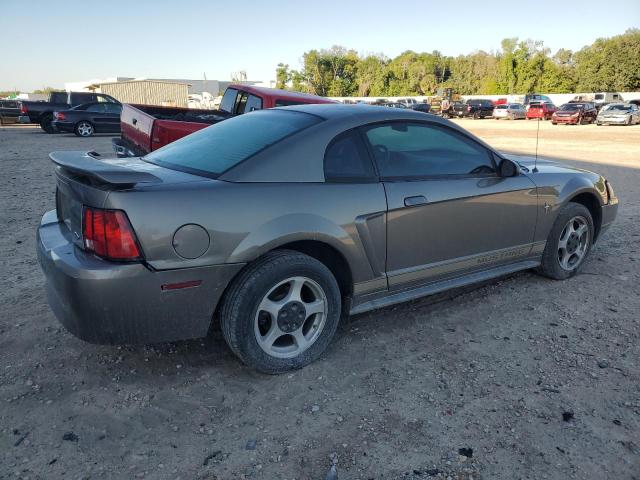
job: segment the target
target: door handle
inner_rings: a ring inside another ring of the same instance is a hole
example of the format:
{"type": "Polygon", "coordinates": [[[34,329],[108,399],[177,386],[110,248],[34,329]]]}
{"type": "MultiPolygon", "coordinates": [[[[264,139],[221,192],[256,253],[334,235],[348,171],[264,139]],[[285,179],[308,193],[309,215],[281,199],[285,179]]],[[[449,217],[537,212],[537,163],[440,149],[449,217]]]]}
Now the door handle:
{"type": "Polygon", "coordinates": [[[419,196],[414,196],[406,197],[404,200],[404,205],[408,207],[426,204],[428,203],[428,201],[426,197],[422,195],[417,195],[419,196]]]}
{"type": "Polygon", "coordinates": [[[134,118],[132,120],[133,125],[136,125],[137,124],[137,120],[138,119],[134,118]]]}

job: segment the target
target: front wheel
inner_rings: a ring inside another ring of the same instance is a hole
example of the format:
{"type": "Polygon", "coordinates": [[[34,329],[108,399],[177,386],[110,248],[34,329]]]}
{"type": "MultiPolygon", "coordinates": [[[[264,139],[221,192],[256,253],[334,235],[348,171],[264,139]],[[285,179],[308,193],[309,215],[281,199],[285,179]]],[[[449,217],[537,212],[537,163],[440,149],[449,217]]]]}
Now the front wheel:
{"type": "Polygon", "coordinates": [[[570,202],[560,211],[548,236],[541,264],[537,271],[546,276],[557,280],[570,278],[578,273],[591,249],[594,237],[594,226],[592,217],[588,209],[582,204],[570,202]]]}
{"type": "Polygon", "coordinates": [[[89,137],[93,135],[95,131],[93,126],[90,122],[84,121],[80,121],[75,127],[74,131],[77,136],[84,137],[89,137]]]}
{"type": "Polygon", "coordinates": [[[271,252],[247,267],[233,282],[225,296],[219,313],[224,338],[231,349],[245,364],[263,373],[276,374],[303,367],[317,359],[327,348],[335,334],[341,316],[341,295],[336,279],[325,265],[313,258],[295,251],[282,250],[271,252]]]}

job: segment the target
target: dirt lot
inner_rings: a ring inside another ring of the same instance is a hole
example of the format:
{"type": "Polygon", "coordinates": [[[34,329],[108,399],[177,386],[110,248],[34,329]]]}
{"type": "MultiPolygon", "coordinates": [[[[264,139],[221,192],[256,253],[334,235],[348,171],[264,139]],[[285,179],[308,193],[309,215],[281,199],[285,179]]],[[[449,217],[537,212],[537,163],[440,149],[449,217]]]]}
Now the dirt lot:
{"type": "MultiPolygon", "coordinates": [[[[143,347],[108,347],[85,344],[61,328],[46,305],[42,277],[34,252],[34,234],[42,212],[54,208],[54,180],[47,154],[54,149],[110,151],[110,137],[82,139],[67,135],[49,136],[34,128],[8,127],[0,129],[0,162],[4,179],[0,194],[0,258],[3,274],[0,280],[0,478],[111,478],[224,479],[323,479],[331,463],[336,463],[340,479],[640,479],[640,219],[640,127],[552,126],[546,121],[540,125],[540,153],[606,174],[622,201],[618,221],[593,252],[581,275],[566,282],[554,282],[526,272],[471,290],[426,299],[343,320],[333,346],[322,360],[298,372],[275,377],[259,375],[240,365],[217,332],[209,339],[143,347]]],[[[500,149],[529,154],[534,149],[536,123],[524,121],[462,120],[462,124],[500,149]]]]}

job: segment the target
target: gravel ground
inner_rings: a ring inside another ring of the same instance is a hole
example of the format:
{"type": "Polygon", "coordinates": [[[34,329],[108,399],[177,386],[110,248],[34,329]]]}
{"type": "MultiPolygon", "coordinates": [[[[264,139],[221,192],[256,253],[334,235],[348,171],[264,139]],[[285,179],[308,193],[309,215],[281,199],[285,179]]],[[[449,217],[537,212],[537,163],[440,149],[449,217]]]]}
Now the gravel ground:
{"type": "MultiPolygon", "coordinates": [[[[622,202],[617,222],[593,252],[581,275],[559,283],[526,272],[480,286],[344,319],[332,347],[322,360],[298,372],[275,377],[260,375],[242,366],[226,347],[219,331],[206,339],[143,347],[109,347],[86,344],[67,333],[57,322],[46,304],[42,276],[35,255],[35,229],[43,212],[54,207],[54,180],[47,154],[54,149],[110,151],[109,136],[82,140],[71,135],[49,136],[34,128],[8,127],[0,128],[0,161],[4,180],[0,195],[0,261],[4,274],[0,279],[0,478],[44,479],[124,478],[197,479],[324,479],[330,465],[337,464],[338,479],[640,479],[640,287],[640,127],[551,126],[545,121],[540,130],[540,153],[565,158],[569,163],[602,172],[611,180],[622,202]]],[[[533,151],[536,122],[461,121],[463,125],[498,147],[520,153],[533,151]]]]}

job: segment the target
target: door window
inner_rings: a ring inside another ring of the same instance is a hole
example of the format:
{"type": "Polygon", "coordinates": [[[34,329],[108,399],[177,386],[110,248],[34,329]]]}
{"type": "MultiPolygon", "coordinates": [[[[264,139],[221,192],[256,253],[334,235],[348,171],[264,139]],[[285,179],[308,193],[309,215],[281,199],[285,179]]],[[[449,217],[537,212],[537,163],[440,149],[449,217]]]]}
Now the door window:
{"type": "Polygon", "coordinates": [[[104,113],[105,111],[105,104],[100,103],[96,103],[86,108],[86,111],[104,113]]]}
{"type": "Polygon", "coordinates": [[[362,139],[357,131],[351,131],[342,134],[335,138],[329,145],[325,153],[324,164],[325,180],[328,182],[362,182],[377,181],[373,165],[362,139]]]}
{"type": "Polygon", "coordinates": [[[457,175],[488,175],[495,174],[495,168],[489,151],[479,144],[463,135],[448,128],[434,125],[398,122],[367,127],[365,133],[373,151],[380,175],[385,178],[410,180],[416,178],[457,175]]]}
{"type": "Polygon", "coordinates": [[[122,106],[118,104],[112,103],[108,103],[104,105],[104,106],[106,113],[120,114],[122,109],[122,106]]]}
{"type": "Polygon", "coordinates": [[[247,99],[245,107],[244,112],[250,112],[256,110],[261,110],[262,108],[262,99],[259,97],[250,94],[247,99]]]}

